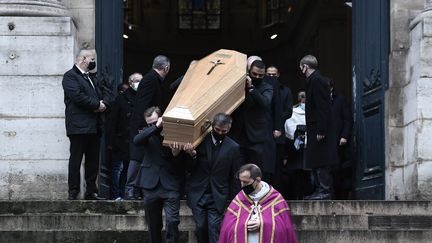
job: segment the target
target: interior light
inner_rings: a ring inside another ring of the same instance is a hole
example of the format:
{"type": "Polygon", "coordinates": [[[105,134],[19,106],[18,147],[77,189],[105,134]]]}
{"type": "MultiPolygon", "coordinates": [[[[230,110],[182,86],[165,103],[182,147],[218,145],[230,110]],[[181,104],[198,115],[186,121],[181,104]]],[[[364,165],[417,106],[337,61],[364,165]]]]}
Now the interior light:
{"type": "Polygon", "coordinates": [[[270,39],[274,40],[275,39],[277,38],[278,34],[274,34],[272,35],[271,35],[270,39]]]}
{"type": "Polygon", "coordinates": [[[345,6],[346,4],[347,6],[352,8],[352,2],[345,2],[345,6]]]}
{"type": "Polygon", "coordinates": [[[124,34],[123,33],[123,38],[126,39],[130,38],[127,36],[129,35],[124,34]]]}

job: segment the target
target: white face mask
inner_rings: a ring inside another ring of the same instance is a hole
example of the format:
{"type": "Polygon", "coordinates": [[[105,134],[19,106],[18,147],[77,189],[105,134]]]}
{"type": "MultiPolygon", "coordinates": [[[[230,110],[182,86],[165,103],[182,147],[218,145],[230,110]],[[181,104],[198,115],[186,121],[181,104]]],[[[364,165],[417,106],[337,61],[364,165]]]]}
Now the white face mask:
{"type": "Polygon", "coordinates": [[[135,82],[131,84],[131,88],[136,91],[137,91],[139,84],[139,82],[135,82]]]}

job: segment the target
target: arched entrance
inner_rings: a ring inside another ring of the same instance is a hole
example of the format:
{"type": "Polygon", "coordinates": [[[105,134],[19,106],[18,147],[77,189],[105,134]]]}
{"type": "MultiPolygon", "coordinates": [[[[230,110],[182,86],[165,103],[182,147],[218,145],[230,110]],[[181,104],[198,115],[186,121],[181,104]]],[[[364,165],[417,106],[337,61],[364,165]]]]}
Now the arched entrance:
{"type": "Polygon", "coordinates": [[[298,61],[304,54],[313,54],[319,58],[321,72],[334,80],[336,88],[340,93],[352,101],[355,114],[355,130],[354,142],[356,155],[353,163],[356,167],[355,190],[356,199],[384,199],[384,108],[383,97],[388,77],[388,36],[389,20],[388,15],[389,5],[388,0],[354,0],[351,7],[343,0],[311,0],[307,1],[291,0],[239,0],[235,1],[207,0],[196,1],[186,0],[172,0],[168,1],[152,0],[103,1],[96,0],[96,46],[103,69],[118,82],[124,81],[131,72],[147,72],[155,55],[160,54],[168,55],[172,62],[172,68],[165,86],[185,72],[191,60],[201,58],[211,52],[220,48],[233,49],[252,55],[261,55],[266,63],[279,65],[281,72],[281,82],[290,86],[294,95],[304,87],[304,79],[298,71],[298,61]]]}

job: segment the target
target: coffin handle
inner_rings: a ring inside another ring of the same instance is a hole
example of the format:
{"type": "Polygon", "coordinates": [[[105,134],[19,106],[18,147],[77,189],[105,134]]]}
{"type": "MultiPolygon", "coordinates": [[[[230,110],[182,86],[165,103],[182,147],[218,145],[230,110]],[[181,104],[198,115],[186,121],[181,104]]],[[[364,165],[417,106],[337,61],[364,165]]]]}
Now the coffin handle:
{"type": "Polygon", "coordinates": [[[206,119],[201,127],[201,131],[202,133],[206,132],[211,125],[211,121],[208,119],[206,119]]]}

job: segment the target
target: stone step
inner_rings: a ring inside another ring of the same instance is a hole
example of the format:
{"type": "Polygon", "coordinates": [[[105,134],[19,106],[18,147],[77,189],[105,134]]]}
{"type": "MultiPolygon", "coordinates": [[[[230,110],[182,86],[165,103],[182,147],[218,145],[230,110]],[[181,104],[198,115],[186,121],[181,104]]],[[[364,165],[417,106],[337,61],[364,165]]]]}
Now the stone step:
{"type": "MultiPolygon", "coordinates": [[[[31,243],[78,243],[76,242],[83,243],[145,243],[149,242],[148,237],[148,232],[146,231],[129,230],[125,231],[114,231],[110,230],[98,231],[89,231],[85,230],[75,231],[71,230],[71,231],[44,230],[42,231],[0,231],[0,243],[8,242],[31,243]]],[[[182,231],[179,234],[180,242],[189,243],[196,242],[190,232],[182,231]]]]}
{"type": "MultiPolygon", "coordinates": [[[[372,215],[376,214],[381,215],[432,215],[432,201],[288,201],[293,215],[372,215]]],[[[114,201],[110,200],[104,201],[86,201],[82,200],[72,201],[14,201],[4,200],[0,202],[0,214],[48,213],[92,213],[115,214],[133,214],[144,215],[143,205],[143,201],[114,201]]],[[[192,215],[191,210],[187,207],[186,202],[181,200],[181,215],[192,215]]]]}
{"type": "Polygon", "coordinates": [[[296,232],[299,242],[304,243],[375,243],[432,243],[432,230],[319,230],[321,231],[313,230],[301,230],[296,232]]]}
{"type": "MultiPolygon", "coordinates": [[[[43,231],[0,231],[0,242],[41,243],[59,242],[66,243],[73,243],[77,242],[84,243],[124,243],[133,243],[137,242],[144,243],[148,242],[148,233],[145,231],[127,230],[129,231],[114,231],[110,230],[98,231],[88,231],[84,230],[78,231],[67,231],[45,230],[43,231]]],[[[297,233],[298,241],[302,243],[386,243],[430,243],[432,238],[432,231],[428,230],[319,230],[299,230],[297,233]]],[[[180,231],[180,243],[191,243],[195,242],[191,232],[180,231]]]]}
{"type": "MultiPolygon", "coordinates": [[[[23,231],[46,230],[80,230],[85,229],[90,231],[109,230],[116,230],[120,231],[127,230],[140,230],[147,231],[147,226],[143,215],[138,215],[91,214],[72,214],[68,213],[62,214],[54,213],[52,214],[32,214],[10,215],[0,215],[0,220],[1,230],[19,230],[23,231]]],[[[297,230],[395,230],[393,229],[402,230],[406,229],[421,230],[432,229],[432,216],[416,215],[406,216],[408,215],[292,215],[294,225],[297,230]]],[[[192,216],[181,215],[179,229],[182,231],[194,231],[195,225],[192,216]]]]}
{"type": "Polygon", "coordinates": [[[335,214],[340,215],[359,215],[366,214],[371,215],[375,214],[384,215],[432,215],[432,201],[377,201],[360,201],[337,200],[333,201],[288,201],[292,214],[297,215],[331,215],[335,214]]]}

